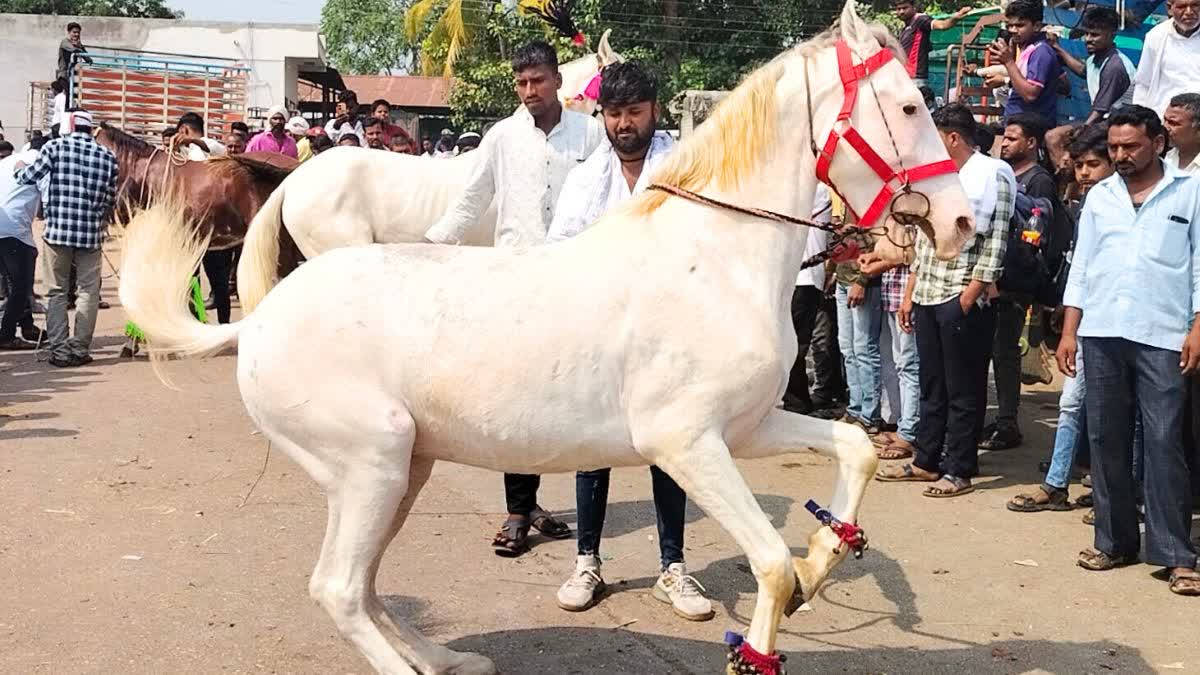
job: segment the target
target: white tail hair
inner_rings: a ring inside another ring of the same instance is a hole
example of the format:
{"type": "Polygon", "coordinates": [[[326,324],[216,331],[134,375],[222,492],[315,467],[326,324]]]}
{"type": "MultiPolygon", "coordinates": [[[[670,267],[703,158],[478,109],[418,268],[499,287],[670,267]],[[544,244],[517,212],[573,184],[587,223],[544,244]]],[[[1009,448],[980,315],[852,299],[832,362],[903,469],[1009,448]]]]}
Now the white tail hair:
{"type": "Polygon", "coordinates": [[[119,297],[128,316],[146,335],[149,352],[158,377],[170,387],[170,383],[157,365],[171,355],[187,358],[210,355],[236,343],[241,324],[211,325],[199,322],[188,310],[192,275],[208,246],[209,237],[196,237],[195,223],[189,220],[182,202],[177,195],[168,194],[135,215],[125,229],[119,297]]]}
{"type": "Polygon", "coordinates": [[[282,212],[286,181],[274,190],[250,223],[243,242],[243,247],[237,270],[237,286],[239,302],[244,312],[249,314],[278,282],[278,265],[281,228],[283,227],[282,212]]]}

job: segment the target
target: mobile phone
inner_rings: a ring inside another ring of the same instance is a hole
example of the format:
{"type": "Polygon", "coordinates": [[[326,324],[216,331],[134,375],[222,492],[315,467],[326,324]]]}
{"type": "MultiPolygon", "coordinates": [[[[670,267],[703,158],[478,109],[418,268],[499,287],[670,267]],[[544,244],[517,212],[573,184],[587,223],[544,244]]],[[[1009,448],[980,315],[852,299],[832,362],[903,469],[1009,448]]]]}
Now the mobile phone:
{"type": "Polygon", "coordinates": [[[1003,28],[998,31],[998,38],[1005,40],[1006,42],[1011,40],[1011,36],[1012,36],[1011,32],[1003,28]]]}

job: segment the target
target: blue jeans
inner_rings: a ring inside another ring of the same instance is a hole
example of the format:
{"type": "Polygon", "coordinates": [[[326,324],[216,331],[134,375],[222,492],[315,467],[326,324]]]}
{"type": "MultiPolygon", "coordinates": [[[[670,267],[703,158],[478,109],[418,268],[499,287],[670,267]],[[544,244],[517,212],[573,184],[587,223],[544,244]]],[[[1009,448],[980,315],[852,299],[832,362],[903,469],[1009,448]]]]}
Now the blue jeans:
{"type": "MultiPolygon", "coordinates": [[[[655,466],[651,466],[652,487],[657,518],[661,563],[664,571],[669,564],[684,562],[683,549],[686,502],[686,494],[667,474],[655,466]]],[[[579,555],[598,555],[608,499],[611,469],[576,472],[577,528],[577,551],[579,555]]]]}
{"type": "Polygon", "coordinates": [[[897,416],[897,436],[910,443],[915,443],[917,423],[919,419],[920,397],[920,389],[919,374],[920,364],[915,334],[905,333],[900,328],[896,312],[888,312],[883,315],[891,337],[892,357],[899,386],[899,412],[897,416]]]}
{"type": "Polygon", "coordinates": [[[1086,404],[1092,453],[1092,471],[1095,499],[1095,548],[1111,556],[1137,555],[1140,548],[1134,469],[1135,410],[1141,412],[1144,440],[1141,470],[1144,475],[1144,496],[1146,535],[1146,563],[1166,567],[1194,567],[1198,556],[1190,540],[1191,520],[1191,489],[1183,439],[1183,422],[1187,385],[1179,367],[1180,352],[1155,348],[1119,338],[1086,338],[1082,340],[1089,364],[1086,404]]]}
{"type": "Polygon", "coordinates": [[[1084,402],[1086,391],[1083,350],[1078,348],[1076,356],[1076,374],[1074,378],[1065,377],[1059,403],[1059,415],[1050,466],[1045,478],[1045,484],[1057,488],[1066,488],[1069,482],[1069,476],[1076,452],[1077,447],[1087,447],[1086,438],[1082,437],[1084,431],[1084,402]]]}
{"type": "Polygon", "coordinates": [[[849,416],[868,422],[878,422],[881,412],[881,375],[880,334],[882,319],[881,290],[878,285],[866,287],[864,303],[854,308],[847,307],[848,287],[839,283],[836,289],[836,301],[838,317],[838,339],[844,362],[850,395],[850,400],[846,411],[849,416]]]}

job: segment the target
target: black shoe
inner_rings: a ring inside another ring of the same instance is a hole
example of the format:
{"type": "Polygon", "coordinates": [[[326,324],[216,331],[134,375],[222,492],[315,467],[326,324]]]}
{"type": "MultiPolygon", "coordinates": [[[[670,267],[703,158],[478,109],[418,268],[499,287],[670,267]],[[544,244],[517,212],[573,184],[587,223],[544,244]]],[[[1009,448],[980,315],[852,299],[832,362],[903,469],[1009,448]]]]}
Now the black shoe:
{"type": "Polygon", "coordinates": [[[0,341],[0,350],[5,351],[28,351],[35,350],[37,346],[36,343],[27,341],[17,337],[14,337],[9,339],[0,341]]]}
{"type": "Polygon", "coordinates": [[[788,412],[805,415],[812,413],[815,408],[811,402],[797,399],[785,396],[783,400],[783,409],[788,412]]]}
{"type": "Polygon", "coordinates": [[[979,449],[994,451],[1005,450],[1015,448],[1021,445],[1023,441],[1022,436],[1018,430],[1011,428],[996,426],[990,435],[984,438],[978,445],[979,449]]]}
{"type": "Polygon", "coordinates": [[[73,356],[71,359],[76,366],[82,366],[87,365],[94,362],[94,358],[90,355],[83,355],[81,356],[73,356]]]}
{"type": "Polygon", "coordinates": [[[75,367],[79,365],[72,357],[70,357],[63,359],[56,357],[51,357],[48,361],[49,365],[59,368],[64,368],[75,367]]]}
{"type": "Polygon", "coordinates": [[[107,301],[100,300],[97,305],[98,309],[110,309],[111,307],[110,303],[106,302],[107,301]]]}
{"type": "Polygon", "coordinates": [[[46,339],[47,337],[45,331],[35,326],[29,326],[21,329],[21,335],[26,340],[35,343],[35,344],[46,339]]]}

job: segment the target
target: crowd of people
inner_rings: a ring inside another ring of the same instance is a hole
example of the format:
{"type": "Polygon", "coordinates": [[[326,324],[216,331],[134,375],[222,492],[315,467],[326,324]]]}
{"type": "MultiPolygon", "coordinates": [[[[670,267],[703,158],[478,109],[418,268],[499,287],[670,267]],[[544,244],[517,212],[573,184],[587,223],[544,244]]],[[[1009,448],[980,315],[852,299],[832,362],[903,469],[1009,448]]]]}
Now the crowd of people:
{"type": "MultiPolygon", "coordinates": [[[[1089,55],[1081,62],[1044,31],[1041,2],[1012,0],[1005,9],[1007,32],[987,48],[1002,68],[979,74],[1006,99],[1000,123],[983,125],[965,104],[925,101],[974,211],[975,232],[955,260],[938,260],[928,239],[919,236],[908,259],[896,262],[868,250],[856,260],[807,269],[798,276],[791,306],[798,351],[781,405],[785,410],[858,424],[875,440],[885,465],[875,477],[883,482],[922,482],[926,497],[948,500],[974,491],[981,450],[1002,451],[1024,443],[1018,417],[1022,382],[1050,380],[1037,356],[1056,342],[1055,362],[1066,376],[1056,433],[1040,488],[1007,502],[1015,513],[1074,508],[1067,490],[1075,466],[1089,467],[1093,493],[1082,498],[1095,529],[1094,547],[1080,553],[1079,566],[1101,571],[1139,561],[1141,513],[1146,521],[1146,563],[1163,567],[1172,592],[1200,596],[1200,576],[1190,535],[1192,502],[1200,493],[1200,391],[1193,376],[1200,364],[1200,256],[1200,79],[1193,77],[1200,48],[1200,0],[1171,0],[1169,20],[1151,30],[1137,68],[1113,46],[1120,18],[1108,7],[1088,7],[1079,26],[1089,55]],[[1092,107],[1083,123],[1060,128],[1057,107],[1068,72],[1085,78],[1092,107]],[[995,383],[998,413],[986,421],[989,372],[995,383]],[[1061,159],[1054,156],[1051,138],[1067,138],[1061,159]]],[[[654,168],[674,148],[671,134],[657,130],[660,112],[655,79],[636,62],[612,64],[601,73],[599,120],[564,109],[556,93],[561,83],[555,49],[535,41],[514,51],[512,68],[522,109],[491,128],[487,145],[474,133],[416,141],[390,119],[391,105],[376,100],[364,115],[353,92],[342,93],[334,118],[318,128],[280,107],[269,110],[261,132],[234,125],[221,143],[205,136],[204,120],[189,112],[163,138],[194,157],[250,151],[281,153],[301,161],[338,144],[444,157],[479,148],[478,166],[456,201],[425,235],[430,243],[455,245],[494,201],[497,211],[495,246],[537,246],[574,237],[609,211],[643,191],[654,168]]],[[[91,140],[87,113],[64,112],[67,134],[0,161],[0,251],[12,285],[0,333],[0,349],[22,348],[16,329],[35,328],[21,299],[31,293],[34,247],[29,222],[40,198],[46,213],[45,255],[51,272],[48,329],[54,366],[86,363],[98,281],[100,221],[112,202],[116,160],[91,140]],[[79,289],[75,338],[67,339],[66,292],[73,282],[79,289]]],[[[664,472],[651,468],[661,566],[653,594],[686,620],[706,620],[714,614],[702,586],[687,572],[683,552],[686,495],[664,472]]],[[[592,607],[605,589],[599,554],[609,486],[609,469],[576,475],[577,561],[556,596],[559,607],[576,612],[592,607]]],[[[528,550],[531,529],[553,538],[570,537],[571,529],[538,503],[539,476],[510,474],[504,477],[508,514],[492,544],[497,555],[518,556],[528,550]]],[[[922,86],[928,74],[929,33],[963,19],[965,10],[938,21],[920,13],[913,0],[895,0],[908,72],[922,86]]],[[[854,214],[822,187],[814,197],[814,219],[855,227],[854,214]]],[[[814,229],[806,239],[806,258],[826,249],[828,234],[814,229]]]]}

